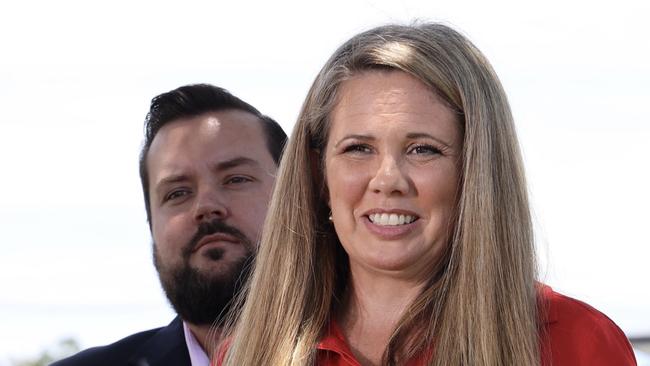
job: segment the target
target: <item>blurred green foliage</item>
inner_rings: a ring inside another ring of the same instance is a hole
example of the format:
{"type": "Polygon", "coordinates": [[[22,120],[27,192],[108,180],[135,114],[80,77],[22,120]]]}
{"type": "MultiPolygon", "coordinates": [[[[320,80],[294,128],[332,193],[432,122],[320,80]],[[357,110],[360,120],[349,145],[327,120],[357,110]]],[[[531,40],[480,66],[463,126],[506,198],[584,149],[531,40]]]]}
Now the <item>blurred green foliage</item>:
{"type": "Polygon", "coordinates": [[[41,352],[41,354],[32,359],[18,360],[12,360],[13,366],[46,366],[53,362],[71,355],[78,352],[80,349],[78,342],[72,338],[67,338],[62,340],[61,340],[53,350],[48,349],[41,352]]]}

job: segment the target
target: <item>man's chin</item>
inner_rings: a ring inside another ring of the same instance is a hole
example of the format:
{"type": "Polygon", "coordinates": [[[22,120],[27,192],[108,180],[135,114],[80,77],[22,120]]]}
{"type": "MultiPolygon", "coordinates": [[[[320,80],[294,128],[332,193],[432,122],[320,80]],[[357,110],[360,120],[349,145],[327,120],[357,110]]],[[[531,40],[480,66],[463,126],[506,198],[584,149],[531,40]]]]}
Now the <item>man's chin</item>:
{"type": "Polygon", "coordinates": [[[200,257],[194,258],[190,261],[189,266],[196,276],[202,280],[211,282],[216,281],[228,281],[229,278],[237,278],[239,273],[233,273],[241,271],[241,267],[234,263],[230,263],[223,259],[215,259],[205,256],[200,257]]]}
{"type": "Polygon", "coordinates": [[[205,250],[201,253],[201,257],[203,257],[211,260],[216,262],[217,261],[221,260],[224,256],[224,250],[221,248],[210,248],[205,250]]]}

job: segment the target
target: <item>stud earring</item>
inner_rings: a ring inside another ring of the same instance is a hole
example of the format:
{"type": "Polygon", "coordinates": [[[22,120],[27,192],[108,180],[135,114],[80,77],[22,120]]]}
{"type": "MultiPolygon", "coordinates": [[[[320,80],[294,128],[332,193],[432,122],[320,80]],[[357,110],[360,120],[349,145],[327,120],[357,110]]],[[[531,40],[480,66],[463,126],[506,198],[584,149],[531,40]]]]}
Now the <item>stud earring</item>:
{"type": "Polygon", "coordinates": [[[329,221],[332,221],[333,219],[331,211],[330,212],[330,213],[328,217],[329,221]]]}

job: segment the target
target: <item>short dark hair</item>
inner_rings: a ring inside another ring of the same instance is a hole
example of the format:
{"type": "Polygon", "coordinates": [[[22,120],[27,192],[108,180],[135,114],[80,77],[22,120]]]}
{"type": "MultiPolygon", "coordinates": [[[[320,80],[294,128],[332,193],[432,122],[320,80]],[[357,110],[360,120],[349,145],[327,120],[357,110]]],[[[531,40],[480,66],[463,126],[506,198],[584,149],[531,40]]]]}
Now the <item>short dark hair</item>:
{"type": "Polygon", "coordinates": [[[287,140],[287,136],[278,123],[271,118],[260,113],[256,108],[233,95],[225,89],[208,84],[195,84],[183,86],[168,92],[159,95],[153,98],[144,125],[144,140],[139,159],[139,170],[143,191],[148,223],[151,227],[150,195],[146,159],[153,140],[160,129],[170,122],[183,118],[191,118],[205,113],[233,109],[245,111],[258,117],[265,135],[267,148],[274,161],[278,165],[287,140]]]}

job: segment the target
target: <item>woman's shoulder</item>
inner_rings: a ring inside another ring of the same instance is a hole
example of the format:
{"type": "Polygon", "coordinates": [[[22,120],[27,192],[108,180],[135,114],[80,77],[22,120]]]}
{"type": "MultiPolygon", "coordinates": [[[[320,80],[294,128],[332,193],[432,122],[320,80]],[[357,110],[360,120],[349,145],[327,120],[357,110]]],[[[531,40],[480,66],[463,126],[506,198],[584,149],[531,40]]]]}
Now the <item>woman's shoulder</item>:
{"type": "Polygon", "coordinates": [[[620,328],[606,315],[584,302],[556,292],[547,286],[543,286],[540,292],[540,309],[542,314],[543,324],[541,333],[542,339],[542,351],[545,359],[552,358],[552,365],[637,365],[628,339],[620,328]]]}
{"type": "Polygon", "coordinates": [[[568,327],[578,330],[585,328],[591,330],[603,328],[605,330],[611,330],[622,335],[624,334],[613,321],[603,313],[586,303],[568,296],[559,293],[555,291],[549,286],[544,285],[541,292],[541,301],[540,305],[545,313],[545,322],[548,324],[557,324],[557,326],[568,327]]]}

